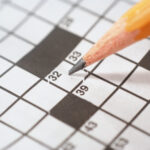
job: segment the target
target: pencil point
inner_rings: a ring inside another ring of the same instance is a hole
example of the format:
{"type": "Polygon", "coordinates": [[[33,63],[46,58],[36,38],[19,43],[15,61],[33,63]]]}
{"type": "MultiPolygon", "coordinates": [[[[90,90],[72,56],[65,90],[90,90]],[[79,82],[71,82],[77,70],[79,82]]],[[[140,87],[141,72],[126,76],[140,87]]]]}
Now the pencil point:
{"type": "Polygon", "coordinates": [[[70,75],[84,68],[86,63],[83,59],[80,59],[69,71],[69,75],[70,75]]]}

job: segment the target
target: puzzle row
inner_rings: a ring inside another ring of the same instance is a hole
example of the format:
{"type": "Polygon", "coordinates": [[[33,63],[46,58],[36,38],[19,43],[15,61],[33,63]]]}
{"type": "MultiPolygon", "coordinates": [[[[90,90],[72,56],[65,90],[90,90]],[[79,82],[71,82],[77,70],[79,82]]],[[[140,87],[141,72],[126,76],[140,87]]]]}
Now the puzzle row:
{"type": "MultiPolygon", "coordinates": [[[[96,128],[91,132],[87,133],[90,135],[108,144],[125,126],[124,122],[128,122],[132,120],[135,115],[145,106],[146,102],[136,96],[121,89],[117,90],[109,100],[103,105],[102,110],[111,114],[116,117],[114,118],[108,115],[101,111],[102,117],[96,117],[97,122],[96,123],[93,114],[97,111],[98,107],[114,92],[117,87],[115,85],[105,82],[108,80],[103,80],[94,75],[90,75],[87,79],[83,81],[83,79],[87,74],[87,72],[81,71],[72,76],[68,76],[68,70],[73,66],[64,61],[59,65],[44,79],[48,80],[49,84],[45,81],[38,82],[40,79],[36,76],[17,66],[14,67],[5,74],[0,80],[0,85],[4,88],[20,96],[25,92],[33,85],[32,89],[23,96],[23,101],[17,102],[14,106],[4,113],[3,112],[12,104],[18,99],[1,89],[0,91],[2,96],[1,101],[0,108],[0,112],[3,113],[1,120],[24,132],[26,132],[39,120],[43,117],[45,112],[41,111],[42,110],[50,111],[51,115],[76,129],[80,128],[88,119],[90,117],[92,123],[86,123],[94,126],[98,126],[95,124],[103,124],[105,125],[96,128]],[[111,133],[111,137],[107,132],[108,130],[113,131],[114,127],[118,131],[111,133]],[[104,136],[105,135],[102,131],[106,132],[106,140],[104,136]],[[35,107],[34,106],[37,106],[42,109],[40,110],[35,107]],[[21,118],[27,118],[22,122],[21,118]],[[105,120],[106,116],[111,119],[105,120]],[[34,104],[32,107],[28,102],[34,104]],[[67,93],[73,90],[72,94],[67,93]],[[97,135],[98,132],[103,133],[97,135]],[[106,123],[109,126],[105,126],[106,123]],[[35,119],[30,119],[33,117],[35,119]],[[120,120],[115,119],[119,118],[120,120]]],[[[138,75],[143,73],[145,74],[150,72],[145,69],[139,66],[124,85],[130,90],[141,90],[145,93],[142,95],[149,97],[148,93],[149,85],[149,74],[144,78],[140,84],[144,84],[143,86],[135,87],[132,81],[138,82],[142,80],[138,75]]],[[[133,125],[150,134],[148,118],[150,114],[148,106],[137,118],[133,123],[133,125]]],[[[84,131],[84,127],[80,129],[84,131]]],[[[101,66],[104,62],[99,65],[101,66]]]]}
{"type": "MultiPolygon", "coordinates": [[[[0,29],[0,42],[1,40],[0,49],[0,55],[8,59],[14,63],[18,62],[22,58],[31,51],[36,48],[34,46],[38,44],[42,41],[49,35],[53,33],[56,29],[53,24],[51,24],[46,21],[41,19],[41,18],[34,15],[30,15],[30,17],[26,17],[26,16],[28,14],[23,11],[20,10],[15,7],[11,7],[13,6],[9,4],[4,7],[4,8],[0,10],[0,16],[2,19],[1,24],[0,22],[0,27],[4,28],[9,31],[13,31],[16,35],[12,35],[6,36],[9,34],[5,31],[0,29]],[[5,20],[5,16],[14,16],[9,19],[5,20]],[[15,18],[16,19],[11,19],[11,18],[15,18]]],[[[78,7],[73,9],[69,14],[70,16],[73,12],[73,16],[70,18],[74,18],[72,24],[66,27],[66,24],[64,20],[60,25],[61,28],[65,29],[65,31],[69,31],[73,33],[72,35],[80,40],[82,39],[76,35],[83,36],[78,34],[78,32],[80,33],[84,32],[85,35],[87,31],[92,27],[91,31],[87,34],[86,38],[94,42],[96,42],[98,38],[106,32],[111,25],[111,23],[104,19],[99,20],[97,24],[92,28],[95,23],[98,18],[93,20],[95,20],[95,21],[91,21],[93,19],[89,19],[88,15],[92,15],[78,7]],[[83,19],[88,18],[88,22],[83,19]],[[79,15],[82,14],[83,12],[83,15],[79,15]],[[80,17],[82,18],[77,18],[80,17]]],[[[130,47],[123,51],[119,52],[119,54],[132,60],[135,62],[139,62],[142,58],[148,51],[149,47],[149,43],[148,40],[145,40],[140,42],[135,45],[130,47]],[[136,57],[135,53],[137,53],[136,57]]],[[[79,59],[81,54],[82,55],[87,51],[91,44],[85,41],[82,46],[82,43],[81,46],[80,50],[81,49],[85,42],[85,50],[81,50],[80,54],[73,54],[77,56],[79,58],[73,58],[76,56],[74,56],[68,60],[74,63],[79,59]]],[[[61,4],[64,5],[68,5],[70,6],[63,14],[60,10],[62,16],[57,20],[61,20],[68,10],[69,11],[71,8],[71,4],[65,3],[60,0],[55,0],[56,4],[55,5],[59,2],[62,9],[65,10],[65,6],[61,6],[61,4]]],[[[51,6],[47,4],[49,1],[44,2],[41,6],[42,12],[51,6]],[[47,5],[44,7],[44,4],[47,5]],[[42,5],[44,8],[42,9],[42,5]]],[[[20,6],[21,4],[27,8],[27,3],[22,1],[13,1],[15,2],[20,6]]],[[[32,8],[36,6],[38,1],[32,2],[29,7],[33,7],[32,8]]],[[[123,1],[118,1],[118,5],[121,3],[127,3],[123,1]]],[[[111,9],[115,11],[118,8],[113,8],[111,9]]],[[[117,7],[120,8],[122,7],[114,5],[117,7]]],[[[102,6],[107,4],[108,6],[108,3],[107,3],[102,5],[102,6]]],[[[65,20],[69,20],[66,18],[65,16],[65,20]]],[[[40,7],[38,10],[40,11],[40,7]]],[[[45,12],[43,16],[45,16],[45,12]]],[[[50,14],[52,13],[48,13],[46,14],[50,14]]],[[[115,13],[118,14],[120,13],[115,13]]],[[[63,36],[62,37],[64,40],[63,36]]]]}
{"type": "MultiPolygon", "coordinates": [[[[114,0],[101,1],[101,5],[97,5],[98,1],[94,3],[89,0],[85,0],[81,2],[79,6],[72,9],[72,3],[68,3],[64,1],[60,0],[52,1],[54,0],[45,1],[41,2],[41,0],[34,1],[32,0],[30,4],[22,0],[21,1],[17,0],[12,0],[12,4],[8,3],[4,8],[0,10],[0,15],[1,21],[0,26],[8,31],[13,31],[17,35],[33,43],[33,44],[37,44],[46,37],[47,34],[50,33],[54,25],[58,25],[62,28],[68,31],[83,37],[91,28],[93,28],[90,32],[86,36],[86,38],[94,42],[101,36],[110,28],[111,24],[110,22],[103,19],[99,21],[99,15],[95,15],[88,11],[92,11],[101,15],[109,8],[111,4],[115,2],[114,0]],[[35,14],[32,15],[27,12],[30,11],[34,11],[35,14]],[[11,17],[6,20],[6,16],[11,17]],[[97,26],[93,27],[96,23],[97,26]],[[36,7],[40,4],[40,7],[36,7]],[[22,11],[22,7],[25,8],[22,11]],[[99,35],[96,34],[99,32],[99,35]],[[59,12],[57,11],[59,8],[59,12]]],[[[118,1],[116,5],[107,13],[106,12],[106,17],[114,21],[118,19],[121,14],[131,6],[130,4],[125,1],[118,1]]],[[[8,34],[4,31],[3,31],[0,31],[0,39],[8,34]]]]}
{"type": "MultiPolygon", "coordinates": [[[[102,149],[108,144],[123,130],[122,134],[114,141],[111,147],[120,149],[118,148],[124,147],[124,149],[136,149],[140,147],[144,150],[148,150],[150,148],[150,144],[149,142],[150,138],[149,133],[150,135],[149,124],[150,106],[149,104],[134,122],[132,126],[128,127],[125,131],[126,124],[123,122],[113,117],[101,109],[97,111],[97,108],[91,104],[75,96],[71,95],[67,95],[63,100],[56,105],[51,111],[51,115],[46,115],[44,111],[42,111],[30,103],[21,99],[17,102],[1,116],[0,129],[0,149],[4,148],[12,143],[16,140],[19,139],[13,146],[7,149],[13,149],[17,150],[23,147],[28,148],[38,149],[42,149],[41,145],[52,148],[56,148],[61,145],[60,149],[63,150],[67,149],[72,150],[73,148],[79,150],[88,148],[97,150],[102,149]],[[30,130],[27,137],[21,138],[22,134],[21,133],[25,133],[30,130]],[[147,134],[143,133],[139,130],[133,127],[135,126],[148,133],[147,134]],[[76,132],[75,128],[80,130],[76,132]],[[17,132],[15,129],[19,130],[21,132],[17,132]],[[63,142],[68,139],[65,143],[63,142]]],[[[2,103],[0,106],[1,111],[7,105],[11,103],[16,101],[16,97],[6,92],[7,91],[0,90],[0,93],[2,97],[2,103]]],[[[121,115],[129,118],[129,113],[133,116],[135,112],[137,107],[141,108],[140,104],[145,105],[142,101],[131,96],[132,100],[136,103],[127,105],[129,106],[129,111],[126,111],[123,115],[123,110],[121,115]],[[130,109],[131,105],[132,105],[132,112],[130,109]]],[[[44,81],[38,84],[45,84],[45,91],[48,84],[44,81]]],[[[52,94],[51,96],[51,104],[54,104],[54,98],[52,101],[52,94]]],[[[46,97],[41,100],[45,104],[46,97]]],[[[119,94],[125,94],[121,90],[119,94]]],[[[38,89],[35,87],[34,91],[38,89]]],[[[105,106],[108,107],[109,103],[105,106]]],[[[124,106],[127,107],[126,103],[124,106]]],[[[39,92],[43,94],[45,93],[39,92]]],[[[118,108],[121,109],[122,107],[118,108]]]]}
{"type": "MultiPolygon", "coordinates": [[[[130,150],[135,149],[141,148],[144,150],[148,150],[150,147],[149,142],[149,138],[138,131],[131,127],[129,127],[114,143],[112,147],[118,149],[120,148],[125,150],[132,149],[130,150]]],[[[87,149],[104,150],[104,145],[101,144],[93,140],[87,136],[81,133],[82,132],[77,132],[65,143],[58,149],[61,150],[74,150],[72,149],[78,150],[87,149]]],[[[19,150],[23,148],[37,150],[46,150],[50,148],[44,147],[46,145],[41,145],[37,142],[33,140],[28,137],[23,137],[16,143],[9,148],[7,149],[10,150],[19,150]]],[[[7,127],[2,124],[0,124],[0,128],[1,128],[4,134],[9,134],[13,135],[9,138],[9,141],[7,138],[3,138],[3,143],[0,143],[3,145],[12,141],[16,138],[19,138],[20,136],[18,133],[7,127]]],[[[44,137],[41,135],[42,137],[40,138],[46,138],[45,142],[46,141],[48,143],[55,142],[54,138],[52,138],[48,135],[44,137]]],[[[51,122],[47,122],[52,120],[52,118],[46,118],[45,123],[49,123],[51,122]]],[[[60,140],[61,136],[58,140],[60,140]]]]}
{"type": "MultiPolygon", "coordinates": [[[[121,84],[122,82],[135,67],[136,65],[133,63],[116,55],[112,55],[104,60],[103,62],[99,64],[93,72],[91,77],[84,81],[83,84],[90,87],[93,86],[92,91],[89,89],[82,97],[93,103],[99,107],[100,103],[105,100],[105,98],[109,96],[116,88],[116,86],[121,84]],[[96,97],[95,101],[89,99],[92,93],[91,99],[93,95],[92,92],[95,91],[101,91],[101,89],[105,90],[106,89],[106,96],[103,97],[101,102],[97,100],[96,99],[100,96],[94,95],[96,97]],[[104,79],[112,84],[108,84],[100,79],[104,79]],[[102,86],[106,85],[105,89],[102,86]]],[[[36,82],[39,80],[39,77],[35,76],[33,70],[35,69],[33,68],[30,69],[31,73],[17,66],[15,66],[2,76],[0,80],[0,84],[7,89],[13,92],[18,95],[21,95],[36,82]],[[12,82],[12,78],[14,79],[12,82]]],[[[135,94],[144,98],[148,100],[150,99],[150,95],[149,91],[150,87],[150,71],[149,64],[145,63],[150,57],[150,51],[145,56],[140,62],[140,66],[135,70],[129,78],[121,87],[124,88],[135,94]]],[[[68,71],[73,66],[65,61],[64,61],[59,65],[48,75],[47,75],[50,70],[51,63],[44,69],[47,70],[46,74],[46,79],[63,88],[68,91],[70,91],[82,81],[86,77],[88,73],[84,71],[81,71],[71,76],[68,75],[68,71]]],[[[66,58],[66,60],[72,63],[76,63],[81,57],[84,53],[85,48],[87,51],[91,45],[91,44],[85,41],[81,41],[77,46],[66,58]]],[[[10,68],[11,68],[13,64],[2,58],[0,58],[0,73],[1,75],[10,68]]],[[[87,71],[91,71],[95,66],[96,64],[86,68],[87,71]]],[[[143,56],[142,49],[138,56],[143,56]]],[[[42,65],[40,60],[40,62],[39,67],[43,66],[42,65]]],[[[39,72],[43,70],[40,67],[39,72]]],[[[26,62],[23,66],[26,66],[26,62]]],[[[80,96],[80,92],[78,95],[80,96]]],[[[36,52],[36,50],[33,51],[36,52]]],[[[33,58],[35,57],[30,57],[33,58]]],[[[38,69],[38,64],[37,67],[38,69]]]]}
{"type": "MultiPolygon", "coordinates": [[[[111,25],[111,23],[104,19],[100,19],[96,25],[92,28],[95,23],[95,21],[91,22],[89,21],[91,21],[90,17],[88,17],[89,14],[85,15],[87,12],[79,8],[79,7],[72,10],[70,14],[70,16],[72,12],[74,17],[74,21],[71,25],[66,27],[63,23],[59,26],[61,29],[57,29],[51,24],[34,15],[30,15],[25,21],[26,16],[25,12],[13,7],[9,4],[4,7],[4,8],[0,10],[0,16],[2,19],[1,24],[0,22],[0,27],[5,28],[6,28],[6,30],[10,31],[14,30],[15,35],[10,34],[12,35],[7,36],[8,34],[7,32],[1,29],[0,30],[0,42],[1,40],[0,49],[0,55],[11,61],[12,63],[16,63],[29,53],[34,49],[35,49],[35,45],[39,44],[41,41],[45,41],[46,38],[52,34],[52,36],[54,32],[56,37],[56,30],[60,30],[65,29],[66,34],[68,37],[69,32],[72,33],[71,39],[76,40],[74,44],[78,44],[78,43],[81,39],[80,35],[76,32],[82,33],[84,30],[84,35],[92,27],[91,31],[87,34],[86,38],[91,41],[96,42],[98,38],[106,32],[111,25]],[[13,19],[5,19],[5,15],[10,16],[14,15],[13,19]],[[88,18],[88,22],[85,21],[84,18],[88,18]],[[79,13],[86,13],[83,15],[79,15],[81,14],[79,13]],[[79,20],[78,17],[82,17],[79,20]],[[18,28],[18,24],[21,24],[18,28]],[[16,28],[17,26],[16,30],[13,29],[16,28]],[[23,13],[24,15],[21,14],[23,13]],[[25,23],[20,23],[23,22],[25,23]]],[[[149,40],[144,40],[132,46],[127,48],[119,53],[120,55],[129,59],[137,63],[142,59],[144,55],[148,52],[150,43],[149,40]],[[135,55],[136,52],[136,57],[135,55]]],[[[73,52],[72,56],[68,57],[67,60],[74,64],[91,47],[91,43],[90,43],[86,41],[82,41],[79,46],[74,50],[80,53],[73,52]]],[[[59,0],[56,0],[56,2],[62,3],[65,5],[71,5],[63,2],[59,0]]],[[[116,4],[121,3],[125,3],[124,1],[120,1],[116,4]]],[[[60,38],[64,39],[63,33],[60,38]]],[[[45,2],[42,6],[47,4],[49,2],[45,2]]],[[[46,9],[48,6],[45,8],[44,6],[43,10],[47,10],[46,9]]],[[[4,62],[1,58],[2,63],[1,64],[6,62],[4,62]]],[[[70,52],[70,51],[72,47],[71,47],[68,52],[70,52]]],[[[25,7],[28,4],[24,4],[25,7]]],[[[58,41],[56,40],[57,41],[53,41],[53,43],[58,41]]],[[[18,3],[21,2],[22,1],[18,1],[18,3]]],[[[116,10],[115,8],[111,10],[116,10]]],[[[43,46],[42,48],[47,48],[43,46]]],[[[48,13],[46,14],[50,14],[52,13],[48,13]]],[[[147,66],[144,67],[148,68],[147,66]]],[[[67,20],[67,18],[64,19],[67,20]]],[[[32,6],[31,4],[30,7],[32,6]]]]}

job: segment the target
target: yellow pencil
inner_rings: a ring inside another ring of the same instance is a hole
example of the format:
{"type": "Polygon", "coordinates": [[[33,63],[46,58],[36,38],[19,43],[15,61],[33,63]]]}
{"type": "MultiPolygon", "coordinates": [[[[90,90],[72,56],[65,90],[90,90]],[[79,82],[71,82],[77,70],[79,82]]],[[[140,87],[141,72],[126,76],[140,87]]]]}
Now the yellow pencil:
{"type": "Polygon", "coordinates": [[[73,68],[69,71],[69,75],[81,69],[94,63],[95,62],[105,58],[106,57],[130,45],[140,40],[149,36],[150,34],[150,0],[141,0],[140,2],[135,5],[124,14],[110,29],[103,37],[99,39],[97,43],[93,45],[93,47],[79,60],[76,65],[72,67],[73,68]]]}

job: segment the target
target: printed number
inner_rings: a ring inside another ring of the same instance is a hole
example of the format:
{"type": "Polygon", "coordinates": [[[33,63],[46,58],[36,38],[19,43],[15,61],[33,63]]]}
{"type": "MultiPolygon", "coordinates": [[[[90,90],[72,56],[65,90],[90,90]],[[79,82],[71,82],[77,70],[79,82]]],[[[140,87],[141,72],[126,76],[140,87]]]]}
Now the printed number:
{"type": "Polygon", "coordinates": [[[90,121],[85,125],[85,129],[88,131],[91,131],[92,130],[98,126],[97,123],[93,122],[94,121],[90,121]]]}
{"type": "Polygon", "coordinates": [[[67,27],[69,27],[73,21],[73,19],[71,18],[65,18],[62,22],[63,25],[67,27]]]}
{"type": "Polygon", "coordinates": [[[118,150],[123,150],[123,148],[130,142],[128,140],[123,138],[119,138],[116,142],[115,144],[114,142],[114,147],[118,150]]]}
{"type": "Polygon", "coordinates": [[[60,72],[55,71],[53,72],[51,72],[53,73],[49,75],[48,78],[53,81],[55,81],[63,74],[58,73],[60,72]]]}
{"type": "Polygon", "coordinates": [[[81,55],[81,53],[76,51],[73,51],[71,55],[70,54],[69,59],[73,60],[71,61],[76,61],[81,55]]]}
{"type": "Polygon", "coordinates": [[[67,143],[61,148],[64,150],[74,150],[75,148],[75,146],[71,143],[67,143]]]}
{"type": "Polygon", "coordinates": [[[84,95],[86,91],[87,92],[88,91],[88,87],[84,85],[83,85],[79,87],[80,88],[76,90],[76,93],[81,95],[80,96],[84,95]]]}

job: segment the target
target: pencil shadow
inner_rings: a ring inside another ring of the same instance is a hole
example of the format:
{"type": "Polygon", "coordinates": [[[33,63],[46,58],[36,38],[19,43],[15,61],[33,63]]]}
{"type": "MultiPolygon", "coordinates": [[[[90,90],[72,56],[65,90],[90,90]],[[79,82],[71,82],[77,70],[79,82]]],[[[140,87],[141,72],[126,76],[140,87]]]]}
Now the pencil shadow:
{"type": "MultiPolygon", "coordinates": [[[[140,73],[136,73],[136,77],[132,78],[131,78],[134,74],[134,73],[129,77],[130,79],[130,83],[136,84],[139,85],[137,84],[144,85],[149,85],[150,83],[150,73],[146,72],[138,72],[140,73]]],[[[109,79],[112,81],[117,82],[121,83],[119,82],[123,80],[127,77],[127,74],[125,73],[113,73],[109,74],[105,73],[100,73],[99,76],[106,79],[106,80],[109,79]]],[[[70,76],[77,78],[84,78],[86,73],[84,72],[78,72],[72,75],[70,76]]],[[[93,78],[93,83],[94,81],[94,80],[97,78],[93,78]]]]}
{"type": "MultiPolygon", "coordinates": [[[[137,76],[133,78],[131,77],[135,74],[134,73],[128,78],[130,78],[130,82],[132,82],[134,84],[140,84],[144,85],[142,84],[146,85],[150,84],[150,73],[145,73],[141,72],[140,74],[140,72],[135,75],[137,76]]],[[[107,74],[103,73],[101,74],[100,75],[100,76],[105,78],[106,79],[111,79],[113,81],[122,81],[123,78],[124,80],[127,76],[127,74],[123,73],[115,73],[107,74]]]]}
{"type": "Polygon", "coordinates": [[[77,72],[73,74],[70,76],[80,78],[84,78],[86,74],[86,72],[77,72]]]}

